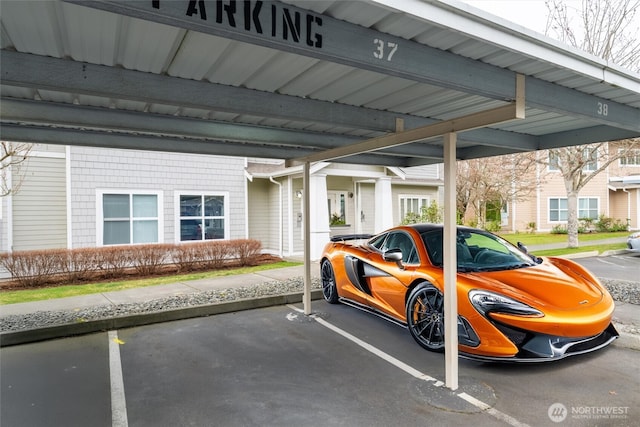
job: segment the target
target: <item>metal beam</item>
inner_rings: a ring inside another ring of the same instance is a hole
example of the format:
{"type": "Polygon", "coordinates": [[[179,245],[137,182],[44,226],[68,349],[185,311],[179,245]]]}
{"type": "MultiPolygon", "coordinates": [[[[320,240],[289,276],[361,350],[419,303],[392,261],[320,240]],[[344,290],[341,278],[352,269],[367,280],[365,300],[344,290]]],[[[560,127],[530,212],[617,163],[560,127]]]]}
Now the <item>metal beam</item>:
{"type": "Polygon", "coordinates": [[[574,117],[578,117],[601,124],[631,131],[640,134],[640,109],[628,106],[609,100],[568,88],[527,76],[526,80],[527,90],[527,105],[533,107],[562,114],[569,114],[574,117]]]}
{"type": "Polygon", "coordinates": [[[585,128],[540,136],[539,149],[548,149],[569,146],[585,144],[604,141],[613,141],[638,137],[638,133],[622,129],[605,126],[595,126],[593,127],[585,128]]]}
{"type": "MultiPolygon", "coordinates": [[[[515,72],[411,41],[276,1],[245,1],[235,10],[211,7],[194,10],[191,2],[106,0],[64,0],[68,2],[186,29],[333,62],[482,96],[492,99],[509,101],[515,99],[514,86],[515,72]],[[296,31],[291,19],[300,19],[300,31],[296,31]]],[[[640,132],[640,110],[532,77],[527,77],[528,91],[527,102],[541,109],[584,118],[612,126],[640,132]]]]}
{"type": "Polygon", "coordinates": [[[209,3],[203,2],[102,0],[65,0],[67,2],[181,28],[337,63],[471,93],[499,100],[513,100],[514,72],[423,45],[419,43],[346,22],[278,1],[252,1],[234,2],[236,6],[224,7],[223,2],[209,3]]]}
{"type": "MultiPolygon", "coordinates": [[[[319,151],[309,148],[299,147],[294,150],[289,146],[208,139],[178,138],[180,137],[156,135],[147,135],[58,127],[23,125],[12,123],[2,123],[2,138],[19,142],[45,143],[57,145],[70,145],[124,149],[136,149],[141,150],[213,155],[246,157],[248,152],[255,157],[290,159],[301,152],[313,153],[319,151]]],[[[402,167],[407,166],[410,158],[399,156],[383,156],[373,153],[369,154],[365,153],[340,160],[344,162],[366,165],[383,165],[402,167]]]]}
{"type": "Polygon", "coordinates": [[[301,157],[296,160],[303,162],[329,161],[363,152],[368,152],[410,143],[432,137],[449,133],[462,131],[519,118],[516,114],[520,108],[517,102],[490,110],[410,130],[380,137],[348,146],[332,149],[324,152],[301,157]]]}
{"type": "MultiPolygon", "coordinates": [[[[248,89],[228,86],[202,81],[197,81],[105,66],[2,50],[0,56],[2,67],[2,85],[24,87],[136,101],[152,104],[175,105],[177,109],[181,107],[276,118],[301,122],[320,123],[340,127],[370,130],[376,132],[395,132],[398,117],[403,120],[407,129],[438,122],[432,119],[342,104],[270,93],[248,89]]],[[[528,146],[528,135],[491,129],[477,129],[464,134],[464,138],[479,142],[528,146]]]]}

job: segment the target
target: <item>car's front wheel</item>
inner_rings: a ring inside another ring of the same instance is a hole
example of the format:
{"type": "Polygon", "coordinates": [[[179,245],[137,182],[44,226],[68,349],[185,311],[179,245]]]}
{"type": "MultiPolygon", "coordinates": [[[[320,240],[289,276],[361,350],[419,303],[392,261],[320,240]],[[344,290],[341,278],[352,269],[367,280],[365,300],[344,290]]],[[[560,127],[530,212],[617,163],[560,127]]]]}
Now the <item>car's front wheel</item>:
{"type": "Polygon", "coordinates": [[[339,298],[337,288],[334,271],[330,261],[328,260],[324,260],[321,265],[321,276],[323,296],[326,301],[332,304],[335,304],[339,302],[339,298]]]}
{"type": "Polygon", "coordinates": [[[423,347],[431,351],[435,351],[440,352],[444,350],[444,296],[437,288],[426,282],[415,287],[409,296],[407,301],[406,312],[407,322],[409,330],[414,339],[423,347]]]}

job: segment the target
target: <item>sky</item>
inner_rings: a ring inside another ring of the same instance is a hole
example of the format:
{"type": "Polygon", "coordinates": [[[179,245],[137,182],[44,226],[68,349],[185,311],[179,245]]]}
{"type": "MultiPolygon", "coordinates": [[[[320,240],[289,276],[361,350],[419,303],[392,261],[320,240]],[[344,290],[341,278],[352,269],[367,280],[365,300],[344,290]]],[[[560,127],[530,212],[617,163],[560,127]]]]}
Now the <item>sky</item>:
{"type": "MultiPolygon", "coordinates": [[[[542,34],[546,33],[545,32],[547,17],[547,8],[544,0],[460,0],[474,7],[485,11],[518,24],[542,34]]],[[[581,6],[581,0],[564,0],[568,7],[578,10],[581,6]]]]}
{"type": "MultiPolygon", "coordinates": [[[[542,34],[545,33],[548,10],[545,4],[545,0],[458,0],[472,6],[513,22],[542,34]]],[[[571,17],[579,21],[580,13],[582,6],[582,0],[563,0],[563,2],[568,8],[571,17]]],[[[640,28],[640,11],[635,14],[633,24],[630,25],[634,28],[640,28]]]]}

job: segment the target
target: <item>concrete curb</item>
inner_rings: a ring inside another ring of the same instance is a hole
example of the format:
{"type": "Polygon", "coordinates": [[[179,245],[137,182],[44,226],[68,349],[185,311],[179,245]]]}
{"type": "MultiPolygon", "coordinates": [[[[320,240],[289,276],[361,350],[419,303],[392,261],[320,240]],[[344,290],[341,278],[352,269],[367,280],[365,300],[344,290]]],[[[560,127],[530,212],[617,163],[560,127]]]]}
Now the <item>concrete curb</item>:
{"type": "MultiPolygon", "coordinates": [[[[0,333],[0,347],[4,347],[67,337],[140,326],[152,324],[220,314],[302,302],[303,293],[292,293],[282,295],[269,296],[260,298],[240,300],[222,303],[140,314],[136,314],[64,325],[0,333]]],[[[323,299],[322,290],[312,290],[311,295],[312,300],[323,299]]]]}
{"type": "Polygon", "coordinates": [[[599,251],[595,250],[594,251],[582,252],[571,254],[562,255],[558,256],[559,258],[572,259],[577,259],[582,258],[599,256],[599,251]]]}
{"type": "Polygon", "coordinates": [[[618,330],[620,335],[619,338],[615,340],[612,344],[613,345],[638,351],[640,351],[640,336],[627,332],[618,330]]]}

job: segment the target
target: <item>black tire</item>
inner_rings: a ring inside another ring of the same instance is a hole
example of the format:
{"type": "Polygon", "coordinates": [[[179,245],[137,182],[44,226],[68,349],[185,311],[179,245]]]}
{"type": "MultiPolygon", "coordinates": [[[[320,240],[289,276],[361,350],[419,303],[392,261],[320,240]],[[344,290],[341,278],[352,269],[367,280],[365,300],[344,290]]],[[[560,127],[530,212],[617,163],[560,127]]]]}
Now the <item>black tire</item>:
{"type": "Polygon", "coordinates": [[[415,287],[407,300],[406,313],[408,329],[415,340],[424,348],[431,351],[440,352],[444,351],[444,297],[442,293],[432,285],[426,282],[415,287]]]}
{"type": "Polygon", "coordinates": [[[334,271],[332,266],[329,260],[324,260],[321,265],[321,276],[323,297],[328,303],[335,304],[339,303],[339,295],[338,295],[334,271]]]}

